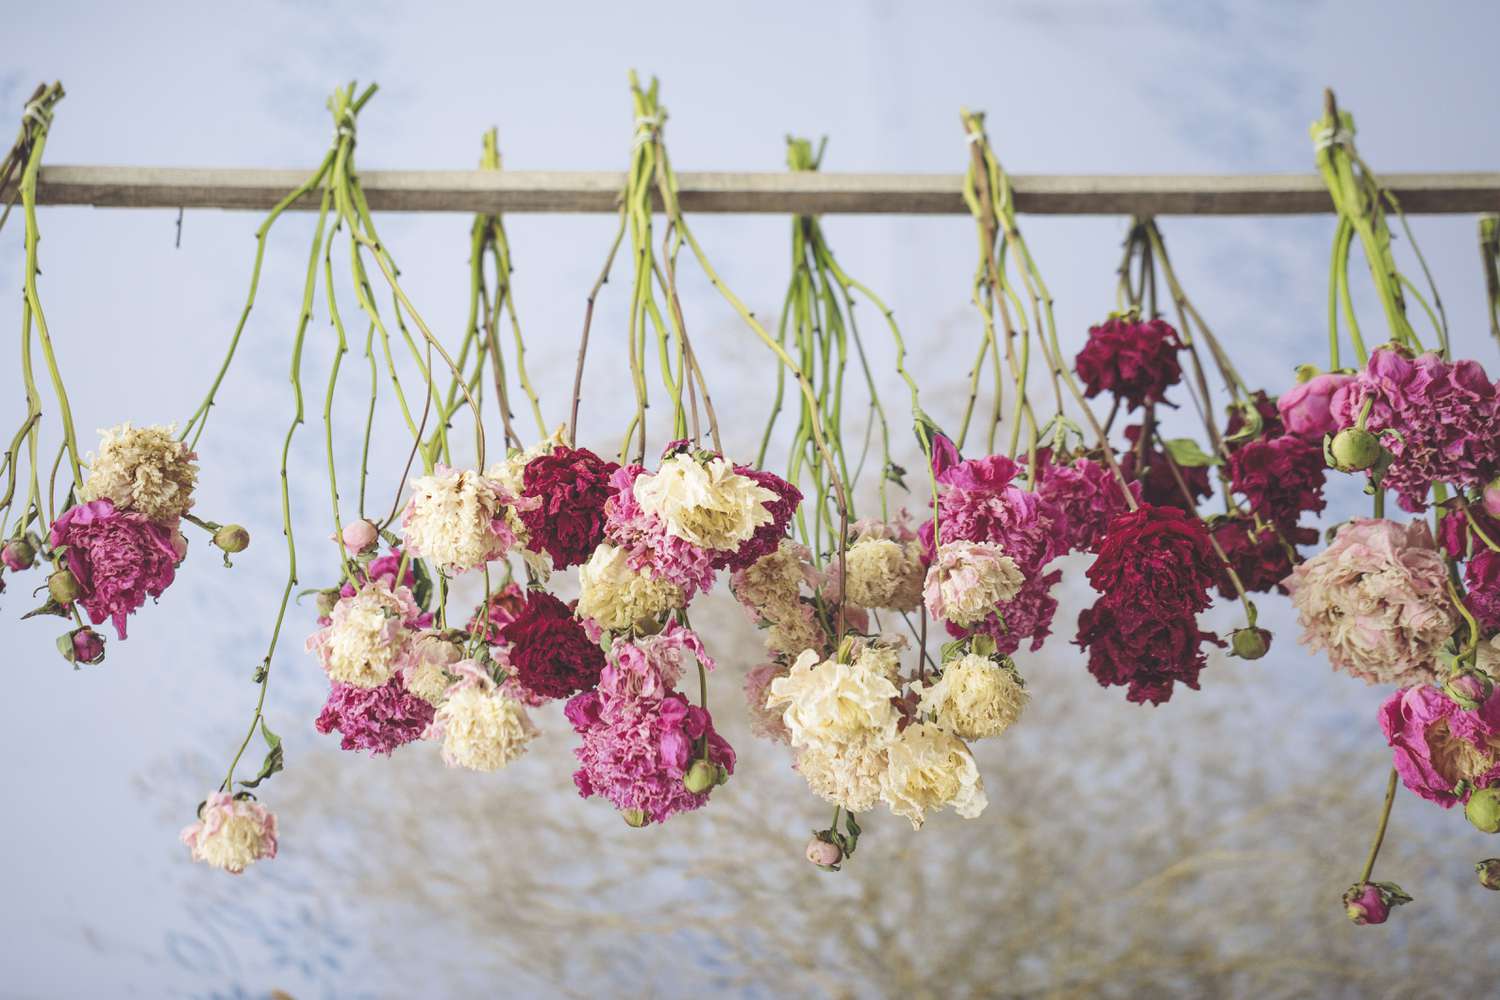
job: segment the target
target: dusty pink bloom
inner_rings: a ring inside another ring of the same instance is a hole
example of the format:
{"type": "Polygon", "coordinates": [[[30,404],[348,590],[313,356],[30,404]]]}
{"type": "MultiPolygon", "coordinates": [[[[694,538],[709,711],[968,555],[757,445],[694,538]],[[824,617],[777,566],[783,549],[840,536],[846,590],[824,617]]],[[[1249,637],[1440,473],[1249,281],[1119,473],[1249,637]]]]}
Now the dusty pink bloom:
{"type": "Polygon", "coordinates": [[[378,535],[376,527],[372,522],[366,519],[362,519],[348,524],[343,527],[341,540],[347,551],[351,554],[357,554],[371,547],[377,541],[378,535]]]}
{"type": "Polygon", "coordinates": [[[929,569],[923,591],[927,609],[933,616],[962,627],[970,627],[989,615],[1000,603],[1015,597],[1026,580],[1016,561],[998,545],[980,542],[952,541],[941,544],[929,569]]]}
{"type": "Polygon", "coordinates": [[[1338,426],[1330,411],[1330,404],[1337,391],[1354,380],[1354,376],[1332,372],[1317,374],[1307,381],[1292,386],[1277,399],[1276,404],[1286,431],[1304,438],[1321,441],[1322,437],[1337,430],[1338,426]]]}
{"type": "Polygon", "coordinates": [[[1394,765],[1408,789],[1425,799],[1447,808],[1466,801],[1474,789],[1500,782],[1500,694],[1493,694],[1475,711],[1466,711],[1438,688],[1425,685],[1394,692],[1379,709],[1380,726],[1394,752],[1394,765]]]}
{"type": "Polygon", "coordinates": [[[389,754],[396,748],[420,738],[433,719],[434,711],[432,704],[408,691],[399,675],[377,688],[364,688],[336,682],[332,684],[329,696],[314,725],[320,733],[338,732],[342,735],[341,748],[350,751],[366,750],[374,755],[389,754]]]}
{"type": "Polygon", "coordinates": [[[1313,649],[1326,650],[1333,666],[1372,683],[1419,684],[1437,681],[1437,652],[1452,632],[1456,617],[1448,596],[1445,566],[1425,521],[1400,524],[1382,519],[1360,519],[1345,524],[1329,547],[1295,568],[1285,582],[1304,630],[1301,642],[1313,649]]]}
{"type": "Polygon", "coordinates": [[[180,557],[174,541],[175,528],[151,522],[144,514],[118,511],[110,500],[101,499],[74,506],[54,521],[50,535],[52,546],[67,546],[66,561],[83,590],[82,604],[95,625],[109,617],[121,639],[126,638],[126,618],[151,598],[159,597],[172,582],[180,557]]]}
{"type": "Polygon", "coordinates": [[[710,589],[713,584],[715,554],[669,532],[666,522],[658,516],[644,511],[635,497],[634,483],[647,470],[638,464],[618,468],[610,477],[609,484],[614,491],[603,507],[605,538],[627,551],[627,564],[636,571],[649,570],[656,578],[668,580],[681,588],[685,599],[690,600],[698,591],[710,589]]]}
{"type": "Polygon", "coordinates": [[[180,838],[190,849],[192,858],[237,875],[257,860],[276,858],[277,850],[277,822],[274,814],[246,793],[239,797],[220,791],[212,794],[200,808],[198,821],[183,830],[180,838]]]}
{"type": "Polygon", "coordinates": [[[987,616],[969,629],[964,629],[948,624],[948,632],[956,637],[972,634],[984,634],[994,639],[1000,655],[1012,655],[1029,639],[1029,650],[1033,652],[1040,650],[1049,634],[1059,604],[1051,590],[1062,578],[1061,570],[1051,570],[1028,579],[1015,596],[1001,603],[987,616]]]}
{"type": "Polygon", "coordinates": [[[768,709],[766,704],[769,688],[772,681],[787,674],[789,668],[768,662],[748,671],[744,684],[744,688],[752,735],[784,744],[790,744],[790,732],[785,724],[783,711],[768,709]]]}
{"type": "Polygon", "coordinates": [[[613,702],[665,697],[674,689],[687,664],[695,661],[711,672],[716,664],[707,653],[697,632],[671,621],[656,635],[615,639],[609,651],[606,665],[601,671],[597,688],[601,696],[613,702]]]}

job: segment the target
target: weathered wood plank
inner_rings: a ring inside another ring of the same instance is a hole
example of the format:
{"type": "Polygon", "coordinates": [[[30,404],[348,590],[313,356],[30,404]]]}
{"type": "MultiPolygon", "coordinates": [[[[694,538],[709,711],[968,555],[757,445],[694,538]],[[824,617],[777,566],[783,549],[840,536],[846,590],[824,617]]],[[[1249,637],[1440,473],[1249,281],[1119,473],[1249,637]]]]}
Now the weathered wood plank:
{"type": "MultiPolygon", "coordinates": [[[[1320,179],[1314,174],[1265,175],[1016,175],[1012,177],[1018,211],[1035,214],[1274,215],[1327,213],[1332,205],[1320,179]]],[[[752,173],[680,172],[680,199],[686,211],[701,213],[965,214],[958,174],[752,173]]],[[[385,212],[613,212],[625,176],[611,172],[370,170],[359,175],[372,208],[385,212]]],[[[40,204],[146,208],[267,209],[306,177],[296,170],[219,169],[58,165],[42,167],[38,190],[40,204]]],[[[1500,211],[1500,172],[1388,174],[1381,177],[1411,215],[1500,211]]],[[[315,208],[316,197],[308,197],[297,208],[315,208]]]]}

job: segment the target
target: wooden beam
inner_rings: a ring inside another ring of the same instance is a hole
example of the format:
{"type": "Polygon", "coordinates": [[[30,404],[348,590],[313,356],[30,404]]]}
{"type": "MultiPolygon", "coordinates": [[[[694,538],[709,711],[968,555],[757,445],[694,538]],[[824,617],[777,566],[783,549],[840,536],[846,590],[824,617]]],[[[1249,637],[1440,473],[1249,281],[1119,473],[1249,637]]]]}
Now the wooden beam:
{"type": "MultiPolygon", "coordinates": [[[[1024,213],[1078,215],[1277,215],[1330,213],[1332,204],[1320,178],[1312,174],[1260,175],[1014,175],[1012,179],[1018,210],[1024,213]]],[[[692,213],[857,214],[967,214],[961,195],[962,178],[955,174],[753,173],[685,172],[679,174],[681,206],[692,213]]],[[[611,212],[624,182],[624,174],[608,172],[464,171],[370,171],[359,174],[372,209],[385,211],[440,212],[611,212]]],[[[297,170],[82,166],[42,166],[38,194],[39,204],[142,208],[205,208],[266,210],[306,178],[297,170]]],[[[1381,177],[1409,214],[1500,212],[1500,172],[1387,174],[1381,177]]],[[[316,207],[315,195],[296,205],[300,210],[316,207]]]]}

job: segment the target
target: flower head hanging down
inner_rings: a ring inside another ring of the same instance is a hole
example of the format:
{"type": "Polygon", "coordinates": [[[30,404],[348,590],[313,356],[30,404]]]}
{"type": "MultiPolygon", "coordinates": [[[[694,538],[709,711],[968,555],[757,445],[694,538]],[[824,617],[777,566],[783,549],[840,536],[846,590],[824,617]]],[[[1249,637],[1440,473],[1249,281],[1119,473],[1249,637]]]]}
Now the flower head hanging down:
{"type": "Polygon", "coordinates": [[[534,458],[525,466],[522,498],[528,503],[517,506],[517,512],[527,532],[529,547],[534,551],[546,553],[558,569],[577,565],[585,561],[604,537],[604,505],[612,494],[611,477],[619,467],[587,450],[562,446],[534,458]]]}
{"type": "Polygon", "coordinates": [[[1178,383],[1182,374],[1177,354],[1184,348],[1177,333],[1169,324],[1159,319],[1144,321],[1128,316],[1117,316],[1089,329],[1088,342],[1075,360],[1075,369],[1085,385],[1085,395],[1091,399],[1104,391],[1124,402],[1131,409],[1162,401],[1167,388],[1178,383]]]}
{"type": "MultiPolygon", "coordinates": [[[[887,523],[864,521],[852,525],[854,540],[846,552],[847,598],[850,603],[865,608],[913,612],[921,605],[926,574],[925,556],[921,541],[903,520],[887,523]]],[[[834,562],[829,568],[831,578],[836,577],[838,563],[834,562]]],[[[831,579],[830,583],[837,595],[837,579],[831,579]]]]}
{"type": "Polygon", "coordinates": [[[812,566],[810,553],[806,547],[787,538],[773,551],[764,555],[749,566],[732,574],[729,586],[735,597],[758,621],[773,622],[790,616],[801,603],[804,585],[815,588],[818,583],[818,575],[812,566]]]}
{"type": "Polygon", "coordinates": [[[544,455],[549,455],[567,445],[566,425],[559,425],[552,434],[527,448],[515,450],[504,459],[485,470],[485,477],[496,482],[507,495],[518,497],[525,492],[525,470],[532,460],[544,455]]]}
{"type": "Polygon", "coordinates": [[[891,740],[864,737],[853,741],[842,743],[814,743],[796,749],[793,766],[814,794],[853,813],[867,812],[880,802],[882,783],[888,767],[888,748],[891,740]]]}
{"type": "Polygon", "coordinates": [[[384,581],[366,582],[353,596],[341,598],[334,606],[327,625],[311,635],[307,641],[307,650],[316,654],[332,681],[372,690],[386,684],[401,666],[413,632],[420,627],[421,611],[404,585],[392,590],[384,581]]]}
{"type": "Polygon", "coordinates": [[[966,741],[999,736],[1018,720],[1029,699],[1024,683],[1009,660],[999,660],[975,653],[968,653],[943,663],[941,677],[934,683],[912,686],[920,692],[918,715],[930,716],[940,725],[966,741]]]}
{"type": "Polygon", "coordinates": [[[1486,547],[1473,555],[1466,564],[1464,577],[1467,594],[1466,605],[1484,630],[1500,630],[1500,553],[1486,547]]]}
{"type": "Polygon", "coordinates": [[[1276,405],[1286,432],[1320,444],[1324,436],[1338,430],[1338,424],[1330,411],[1333,398],[1341,388],[1354,380],[1354,376],[1335,372],[1318,374],[1293,386],[1277,398],[1276,405]]]}
{"type": "Polygon", "coordinates": [[[327,700],[315,723],[317,731],[324,734],[336,731],[342,735],[341,748],[348,751],[367,750],[373,755],[389,754],[396,748],[421,738],[433,718],[433,704],[410,690],[398,674],[379,687],[363,688],[334,681],[327,700]]]}
{"type": "MultiPolygon", "coordinates": [[[[1258,527],[1254,518],[1244,514],[1235,514],[1212,520],[1211,533],[1248,593],[1286,592],[1282,583],[1292,571],[1295,546],[1315,544],[1320,536],[1316,528],[1263,524],[1258,527]]],[[[1226,569],[1221,564],[1218,574],[1218,592],[1226,600],[1236,600],[1238,593],[1226,569]]]]}
{"type": "Polygon", "coordinates": [[[1206,662],[1205,643],[1224,645],[1213,633],[1200,630],[1192,614],[1158,618],[1118,613],[1112,603],[1103,600],[1079,612],[1079,630],[1075,643],[1089,650],[1088,669],[1101,686],[1127,686],[1127,700],[1136,703],[1160,704],[1170,699],[1175,685],[1180,683],[1193,690],[1199,689],[1198,676],[1206,662]]]}
{"type": "Polygon", "coordinates": [[[715,566],[735,571],[747,567],[766,554],[775,550],[787,535],[789,523],[802,499],[802,493],[795,486],[773,473],[738,464],[734,472],[773,494],[775,499],[763,502],[763,507],[770,518],[757,526],[750,538],[733,550],[716,553],[715,566]]]}
{"type": "Polygon", "coordinates": [[[1378,435],[1392,459],[1380,482],[1397,493],[1402,508],[1415,513],[1426,509],[1426,495],[1435,482],[1466,488],[1482,487],[1500,472],[1500,393],[1477,361],[1447,362],[1431,351],[1411,359],[1398,349],[1380,348],[1371,354],[1366,369],[1334,395],[1330,409],[1340,428],[1356,427],[1366,406],[1370,409],[1362,426],[1378,435]]]}
{"type": "Polygon", "coordinates": [[[438,705],[449,687],[456,678],[452,672],[453,666],[464,657],[461,643],[436,630],[425,630],[412,637],[404,664],[400,670],[400,678],[406,690],[434,706],[438,705]]]}
{"type": "Polygon", "coordinates": [[[49,536],[52,546],[66,546],[66,564],[83,591],[80,601],[95,625],[110,618],[120,639],[126,638],[126,617],[142,606],[148,597],[159,597],[174,580],[175,568],[182,556],[178,546],[180,538],[174,529],[152,521],[144,513],[119,511],[110,499],[98,499],[71,507],[53,522],[49,536]]]}
{"type": "Polygon", "coordinates": [[[175,436],[173,426],[132,427],[129,422],[103,431],[99,451],[90,458],[88,477],[78,493],[80,501],[110,500],[118,510],[138,512],[156,523],[171,524],[192,508],[197,478],[196,454],[175,436]]]}
{"type": "Polygon", "coordinates": [[[924,590],[928,611],[936,617],[963,628],[971,627],[995,611],[997,605],[1016,596],[1025,581],[1015,561],[996,544],[956,541],[942,543],[927,574],[924,590]]]}
{"type": "Polygon", "coordinates": [[[402,517],[403,536],[411,553],[425,557],[451,574],[477,568],[504,555],[517,541],[505,518],[505,505],[511,498],[502,495],[497,484],[473,471],[455,470],[440,465],[433,474],[414,478],[411,483],[412,493],[402,517]]]}
{"type": "Polygon", "coordinates": [[[647,473],[636,478],[632,487],[635,500],[644,512],[655,515],[663,521],[669,534],[706,550],[733,552],[751,540],[762,525],[774,524],[775,519],[769,504],[785,504],[782,496],[740,472],[720,455],[702,463],[690,453],[678,453],[664,460],[656,473],[647,473]]]}
{"type": "Polygon", "coordinates": [[[792,746],[851,743],[866,739],[884,743],[894,735],[900,718],[893,701],[900,694],[892,678],[891,659],[881,654],[878,646],[870,643],[847,663],[835,658],[820,661],[817,653],[808,649],[797,658],[787,675],[769,683],[768,708],[781,708],[792,746]]]}
{"type": "Polygon", "coordinates": [[[527,594],[525,605],[514,620],[500,628],[501,637],[510,647],[509,656],[517,681],[533,694],[549,698],[560,698],[594,686],[604,665],[604,653],[590,638],[564,602],[544,591],[534,590],[527,594]]]}
{"type": "Polygon", "coordinates": [[[486,603],[475,608],[465,629],[472,636],[480,638],[489,645],[496,645],[502,641],[500,633],[501,628],[514,620],[525,607],[526,592],[518,583],[512,582],[494,590],[489,596],[486,603]]]}
{"type": "Polygon", "coordinates": [[[770,683],[788,674],[790,668],[774,663],[767,663],[755,667],[748,671],[744,683],[744,690],[752,735],[775,742],[790,743],[790,730],[786,727],[781,710],[767,707],[770,683]]]}
{"type": "Polygon", "coordinates": [[[1381,519],[1358,519],[1343,526],[1329,547],[1295,568],[1285,581],[1304,632],[1301,641],[1310,648],[1326,650],[1332,665],[1370,683],[1421,684],[1437,681],[1437,653],[1453,631],[1456,617],[1446,592],[1446,568],[1424,521],[1401,524],[1381,519]]]}
{"type": "Polygon", "coordinates": [[[604,541],[580,569],[579,615],[591,619],[606,631],[621,631],[641,622],[655,619],[674,609],[684,607],[686,603],[680,588],[670,581],[655,577],[649,568],[639,570],[630,566],[626,552],[619,547],[604,541]]]}
{"type": "Polygon", "coordinates": [[[1196,614],[1210,605],[1209,592],[1216,580],[1219,565],[1204,525],[1175,508],[1160,508],[1143,505],[1136,510],[1119,516],[1113,520],[1086,575],[1094,589],[1108,598],[1115,608],[1144,616],[1170,617],[1196,614]]]}
{"type": "Polygon", "coordinates": [[[275,858],[277,851],[277,822],[274,814],[245,793],[239,797],[220,791],[212,794],[200,808],[198,821],[181,831],[181,840],[190,850],[192,859],[237,875],[256,861],[275,858]]]}
{"type": "Polygon", "coordinates": [[[1425,684],[1392,693],[1378,712],[1381,728],[1394,752],[1394,765],[1407,788],[1423,798],[1447,808],[1467,801],[1474,790],[1500,784],[1500,692],[1493,693],[1474,711],[1466,711],[1440,689],[1425,684]]]}
{"type": "MultiPolygon", "coordinates": [[[[1111,520],[1128,509],[1122,490],[1107,466],[1087,458],[1078,458],[1067,464],[1054,463],[1050,452],[1038,452],[1038,494],[1057,509],[1056,521],[1068,550],[1094,552],[1111,520]]],[[[1138,502],[1141,495],[1140,483],[1130,483],[1130,489],[1138,502]]]]}
{"type": "Polygon", "coordinates": [[[452,673],[458,678],[449,689],[423,737],[441,741],[443,759],[448,766],[486,772],[498,770],[524,753],[528,745],[538,734],[523,705],[505,693],[477,661],[470,659],[453,664],[452,673]]]}
{"type": "Polygon", "coordinates": [[[713,586],[715,554],[670,532],[664,519],[643,509],[636,498],[633,484],[649,475],[643,466],[630,465],[620,468],[611,478],[610,484],[614,492],[604,507],[607,539],[626,551],[628,566],[638,571],[648,572],[658,579],[669,581],[680,588],[686,602],[700,591],[709,589],[713,586]]]}
{"type": "Polygon", "coordinates": [[[1198,502],[1213,495],[1213,487],[1207,466],[1183,466],[1174,471],[1168,454],[1151,439],[1143,445],[1139,443],[1143,425],[1130,425],[1123,430],[1130,447],[1120,455],[1120,468],[1124,477],[1139,487],[1140,502],[1157,507],[1175,507],[1190,513],[1194,512],[1198,502]],[[1183,483],[1177,482],[1179,474],[1183,483]]]}
{"type": "Polygon", "coordinates": [[[1012,598],[1003,602],[990,614],[968,630],[949,622],[947,628],[949,634],[959,638],[969,635],[984,635],[994,640],[999,654],[1008,656],[1019,650],[1025,640],[1030,639],[1028,649],[1033,652],[1040,650],[1049,635],[1058,607],[1058,602],[1051,591],[1062,578],[1061,570],[1052,570],[1035,575],[1026,581],[1012,598]]]}
{"type": "MultiPolygon", "coordinates": [[[[965,541],[999,544],[1027,578],[1055,557],[1066,553],[1068,545],[1058,509],[1039,493],[1023,489],[1014,482],[1022,468],[1003,454],[959,462],[936,477],[939,491],[938,523],[942,542],[965,541]]],[[[933,542],[933,525],[930,520],[921,527],[921,536],[930,553],[933,542]]]]}
{"type": "Polygon", "coordinates": [[[1228,466],[1232,489],[1246,497],[1252,512],[1268,522],[1279,525],[1295,525],[1303,512],[1319,512],[1326,506],[1322,493],[1327,469],[1321,447],[1292,434],[1273,438],[1256,438],[1235,449],[1230,455],[1228,466]]]}
{"type": "Polygon", "coordinates": [[[685,659],[690,656],[707,671],[713,671],[715,664],[695,631],[670,621],[660,632],[654,635],[630,638],[620,637],[613,641],[597,687],[601,696],[614,703],[645,699],[661,699],[674,689],[686,666],[685,659]]]}
{"type": "Polygon", "coordinates": [[[881,798],[893,812],[910,820],[914,829],[920,829],[929,811],[951,806],[963,818],[975,818],[987,807],[987,798],[972,753],[961,739],[937,725],[921,722],[908,725],[887,748],[887,767],[881,778],[881,798]]]}

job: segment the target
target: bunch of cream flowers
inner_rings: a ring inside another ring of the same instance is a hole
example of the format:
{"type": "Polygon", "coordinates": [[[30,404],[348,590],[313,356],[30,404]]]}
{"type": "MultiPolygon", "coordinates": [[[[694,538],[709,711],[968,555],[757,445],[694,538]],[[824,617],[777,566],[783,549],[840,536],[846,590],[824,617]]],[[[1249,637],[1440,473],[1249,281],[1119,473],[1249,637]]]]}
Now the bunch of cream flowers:
{"type": "Polygon", "coordinates": [[[796,659],[787,675],[770,682],[767,707],[781,707],[792,745],[796,748],[816,744],[844,744],[863,739],[885,742],[894,736],[900,718],[892,700],[900,695],[889,670],[889,661],[867,647],[847,663],[835,657],[820,661],[818,653],[807,649],[796,659]]]}
{"type": "Polygon", "coordinates": [[[751,538],[757,528],[774,518],[766,505],[777,500],[777,495],[739,472],[723,456],[715,456],[704,465],[688,453],[679,453],[664,461],[656,473],[640,475],[633,484],[634,497],[644,512],[661,518],[669,534],[708,550],[734,550],[751,538]]]}
{"type": "Polygon", "coordinates": [[[927,685],[914,684],[912,688],[919,693],[918,714],[932,718],[939,725],[967,741],[1000,735],[1017,721],[1030,699],[1023,682],[1010,662],[971,652],[944,663],[940,679],[927,685]]]}
{"type": "Polygon", "coordinates": [[[366,583],[351,596],[341,598],[332,609],[328,624],[308,637],[307,650],[316,654],[331,680],[363,688],[374,688],[385,684],[403,664],[411,636],[407,623],[421,614],[407,587],[402,586],[393,590],[379,579],[366,583]]]}
{"type": "Polygon", "coordinates": [[[448,766],[487,772],[497,770],[524,753],[528,743],[539,734],[523,705],[495,684],[485,669],[476,660],[462,660],[450,669],[459,678],[449,689],[423,737],[442,741],[442,758],[448,766]]]}
{"type": "Polygon", "coordinates": [[[951,805],[962,818],[975,818],[986,808],[987,800],[974,758],[964,741],[938,725],[918,721],[907,726],[887,748],[887,766],[881,777],[880,797],[893,812],[910,820],[914,829],[920,829],[928,811],[951,805]]]}
{"type": "Polygon", "coordinates": [[[190,848],[192,859],[237,875],[257,860],[275,858],[277,851],[277,820],[273,813],[249,796],[239,797],[220,791],[212,794],[200,808],[198,821],[182,830],[181,841],[190,848]]]}
{"type": "Polygon", "coordinates": [[[90,456],[88,476],[77,494],[82,502],[108,498],[118,510],[139,512],[156,523],[172,523],[192,508],[197,476],[196,454],[176,437],[172,426],[132,427],[128,422],[100,432],[102,436],[98,452],[90,456]]]}
{"type": "Polygon", "coordinates": [[[897,526],[874,523],[860,526],[854,541],[845,554],[846,597],[850,602],[863,608],[888,609],[903,612],[915,611],[922,604],[925,569],[921,542],[913,533],[900,531],[897,526]]]}
{"type": "Polygon", "coordinates": [[[515,539],[505,517],[505,503],[496,482],[474,471],[452,469],[440,466],[433,474],[417,477],[411,481],[412,493],[404,512],[402,522],[404,538],[412,554],[424,556],[447,571],[456,573],[475,568],[504,555],[515,539]]]}
{"type": "Polygon", "coordinates": [[[580,590],[577,608],[578,615],[592,620],[607,631],[622,631],[640,622],[657,618],[671,610],[684,607],[682,588],[668,580],[657,578],[647,570],[636,570],[629,565],[626,551],[607,542],[600,544],[579,571],[580,590]]]}
{"type": "Polygon", "coordinates": [[[955,540],[941,544],[926,577],[924,592],[928,610],[936,617],[963,628],[977,624],[995,610],[998,604],[1015,596],[1026,580],[1015,561],[996,544],[955,540]]]}

